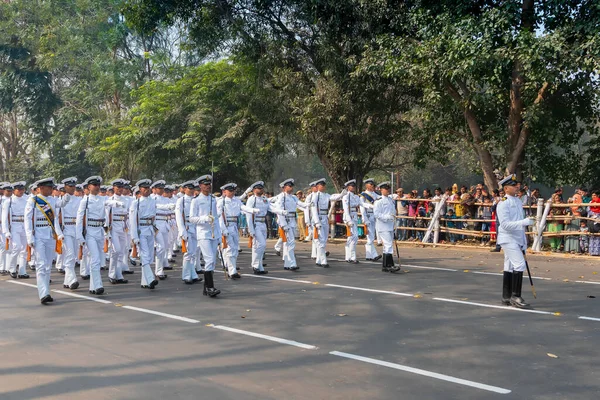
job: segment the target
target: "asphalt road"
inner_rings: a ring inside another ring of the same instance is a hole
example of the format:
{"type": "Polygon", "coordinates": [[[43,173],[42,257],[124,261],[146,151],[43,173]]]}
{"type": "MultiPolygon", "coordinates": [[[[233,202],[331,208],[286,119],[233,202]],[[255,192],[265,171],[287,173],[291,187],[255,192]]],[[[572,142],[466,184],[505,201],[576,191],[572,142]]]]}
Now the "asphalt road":
{"type": "MultiPolygon", "coordinates": [[[[139,288],[139,266],[127,285],[110,285],[103,271],[107,295],[89,296],[85,287],[74,292],[62,289],[62,275],[53,274],[54,304],[46,306],[39,305],[34,279],[16,281],[2,276],[0,291],[0,399],[374,399],[597,399],[600,395],[600,275],[600,260],[530,256],[538,298],[533,300],[527,281],[522,292],[534,309],[522,311],[500,305],[502,255],[480,250],[416,248],[400,248],[405,273],[394,275],[381,272],[379,263],[346,264],[343,260],[343,245],[329,244],[331,269],[315,267],[307,244],[297,245],[299,272],[284,271],[269,242],[266,277],[244,275],[237,281],[226,280],[222,273],[215,274],[216,285],[223,293],[216,299],[204,298],[201,285],[183,285],[178,266],[153,292],[139,288]]],[[[249,250],[245,248],[238,262],[249,273],[249,250]]],[[[363,247],[359,245],[359,257],[365,256],[363,247]]]]}

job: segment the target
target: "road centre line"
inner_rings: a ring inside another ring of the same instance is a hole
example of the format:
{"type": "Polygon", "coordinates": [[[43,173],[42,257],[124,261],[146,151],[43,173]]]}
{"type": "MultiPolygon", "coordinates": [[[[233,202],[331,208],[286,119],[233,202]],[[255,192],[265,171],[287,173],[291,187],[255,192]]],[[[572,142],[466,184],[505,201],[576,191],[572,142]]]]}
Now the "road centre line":
{"type": "MultiPolygon", "coordinates": [[[[503,273],[496,273],[477,271],[469,271],[475,274],[491,275],[498,276],[503,276],[503,273]]],[[[553,280],[550,278],[542,277],[538,277],[532,276],[532,279],[545,280],[553,280]]]]}
{"type": "Polygon", "coordinates": [[[293,346],[305,349],[312,350],[318,349],[318,347],[311,345],[302,343],[295,341],[262,334],[244,330],[242,330],[225,326],[219,325],[208,324],[207,326],[213,328],[244,335],[254,337],[271,341],[279,343],[293,346]]]}
{"type": "Polygon", "coordinates": [[[192,319],[171,314],[159,312],[157,311],[141,308],[130,306],[122,306],[121,308],[140,312],[155,315],[164,317],[181,321],[195,324],[201,322],[198,320],[192,319]]]}
{"type": "Polygon", "coordinates": [[[593,284],[600,285],[600,282],[594,281],[575,281],[576,283],[580,283],[593,284]]]}
{"type": "Polygon", "coordinates": [[[23,282],[21,282],[13,280],[9,280],[5,282],[21,285],[36,288],[37,290],[37,285],[27,283],[23,282]]]}
{"type": "Polygon", "coordinates": [[[333,284],[326,284],[323,286],[325,286],[348,289],[353,290],[365,291],[369,292],[380,293],[396,295],[400,296],[413,297],[414,295],[415,294],[404,293],[392,291],[380,290],[372,289],[357,287],[348,286],[333,284]]]}
{"type": "Polygon", "coordinates": [[[60,290],[50,290],[53,292],[77,298],[79,298],[96,302],[104,304],[112,304],[112,302],[110,301],[99,298],[95,298],[74,293],[72,293],[60,290]]]}
{"type": "Polygon", "coordinates": [[[454,377],[434,372],[416,368],[375,359],[337,351],[333,351],[328,354],[346,358],[386,367],[411,373],[432,378],[479,389],[502,394],[507,394],[511,393],[511,390],[464,379],[454,377]]]}
{"type": "Polygon", "coordinates": [[[552,312],[536,310],[527,309],[523,309],[512,307],[495,305],[458,300],[443,298],[434,297],[433,300],[453,303],[460,304],[472,305],[482,307],[492,308],[504,310],[508,310],[526,312],[539,314],[550,315],[559,315],[559,314],[552,312]]]}

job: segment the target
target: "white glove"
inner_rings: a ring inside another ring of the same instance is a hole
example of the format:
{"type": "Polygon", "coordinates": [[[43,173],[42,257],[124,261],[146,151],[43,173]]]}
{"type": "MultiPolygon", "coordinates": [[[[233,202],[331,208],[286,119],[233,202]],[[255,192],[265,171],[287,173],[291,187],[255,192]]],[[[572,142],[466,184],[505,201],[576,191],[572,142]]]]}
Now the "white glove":
{"type": "Polygon", "coordinates": [[[349,221],[345,224],[349,227],[355,226],[353,225],[355,224],[351,221],[349,221]]]}
{"type": "Polygon", "coordinates": [[[188,236],[186,235],[181,235],[183,236],[179,236],[180,241],[186,241],[188,240],[188,236]]]}
{"type": "Polygon", "coordinates": [[[140,240],[138,239],[134,239],[133,242],[136,246],[140,244],[140,240]]]}
{"type": "Polygon", "coordinates": [[[318,229],[321,229],[322,225],[319,223],[318,223],[314,226],[318,229]]]}
{"type": "Polygon", "coordinates": [[[209,215],[205,217],[205,219],[206,223],[213,224],[215,219],[213,215],[209,215]]]}
{"type": "Polygon", "coordinates": [[[222,234],[222,236],[227,237],[229,236],[229,231],[226,229],[225,229],[221,232],[222,234]]]}
{"type": "Polygon", "coordinates": [[[58,235],[57,240],[62,241],[64,241],[64,235],[58,235]]]}
{"type": "Polygon", "coordinates": [[[119,207],[123,208],[124,207],[124,203],[120,201],[116,201],[116,206],[119,207]]]}
{"type": "Polygon", "coordinates": [[[83,240],[79,240],[79,245],[81,246],[85,246],[86,242],[86,241],[82,239],[83,240]]]}
{"type": "Polygon", "coordinates": [[[531,218],[526,218],[525,221],[526,221],[526,225],[524,226],[530,226],[535,225],[535,221],[536,222],[534,217],[529,217],[531,218]]]}
{"type": "Polygon", "coordinates": [[[253,214],[258,214],[260,211],[261,210],[257,208],[253,208],[252,211],[253,214]]]}
{"type": "Polygon", "coordinates": [[[32,248],[36,247],[34,246],[34,242],[32,241],[28,241],[28,246],[32,248]]]}
{"type": "Polygon", "coordinates": [[[286,210],[282,210],[281,212],[280,210],[280,215],[286,217],[288,215],[288,211],[286,210]]]}
{"type": "Polygon", "coordinates": [[[246,189],[244,193],[247,194],[251,193],[252,191],[252,187],[250,187],[246,189]]]}
{"type": "Polygon", "coordinates": [[[8,232],[5,236],[6,239],[11,239],[11,237],[12,237],[10,232],[8,232]]]}
{"type": "Polygon", "coordinates": [[[388,217],[388,221],[395,221],[396,217],[396,215],[394,214],[389,214],[388,217]]]}

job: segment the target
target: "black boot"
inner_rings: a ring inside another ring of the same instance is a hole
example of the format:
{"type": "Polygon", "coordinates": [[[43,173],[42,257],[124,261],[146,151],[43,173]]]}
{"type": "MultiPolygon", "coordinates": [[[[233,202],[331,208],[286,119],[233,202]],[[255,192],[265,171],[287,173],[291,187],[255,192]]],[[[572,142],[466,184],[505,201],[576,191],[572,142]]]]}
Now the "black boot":
{"type": "Polygon", "coordinates": [[[510,305],[511,303],[512,287],[513,273],[512,272],[504,271],[503,278],[502,301],[503,305],[510,305]]]}
{"type": "Polygon", "coordinates": [[[520,308],[525,308],[529,307],[529,304],[525,302],[521,296],[523,276],[523,272],[521,271],[519,272],[513,272],[512,281],[512,296],[510,300],[510,304],[515,307],[520,308]]]}
{"type": "Polygon", "coordinates": [[[204,274],[204,289],[203,294],[208,296],[210,297],[214,297],[220,294],[220,290],[214,288],[213,273],[213,271],[205,271],[204,274]]]}
{"type": "Polygon", "coordinates": [[[393,254],[386,254],[386,255],[388,258],[388,271],[392,273],[396,273],[396,272],[400,271],[400,266],[395,266],[393,256],[393,254]]]}
{"type": "Polygon", "coordinates": [[[385,272],[389,272],[389,263],[388,254],[385,254],[384,252],[382,259],[382,271],[385,272]]]}

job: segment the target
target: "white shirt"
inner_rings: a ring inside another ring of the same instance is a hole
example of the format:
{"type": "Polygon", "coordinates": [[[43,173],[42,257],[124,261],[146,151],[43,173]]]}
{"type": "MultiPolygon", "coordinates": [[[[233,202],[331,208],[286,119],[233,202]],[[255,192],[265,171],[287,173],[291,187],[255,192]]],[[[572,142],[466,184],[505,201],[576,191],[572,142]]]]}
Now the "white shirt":
{"type": "Polygon", "coordinates": [[[395,201],[389,196],[381,196],[374,204],[373,212],[376,219],[376,227],[377,231],[393,231],[394,227],[396,210],[395,201]]]}
{"type": "Polygon", "coordinates": [[[2,212],[2,232],[4,236],[8,233],[24,232],[24,217],[26,204],[28,199],[25,195],[18,197],[13,194],[10,198],[6,198],[3,203],[2,212]]]}
{"type": "Polygon", "coordinates": [[[498,235],[497,244],[501,245],[506,244],[517,244],[524,250],[527,246],[527,242],[525,234],[525,227],[533,224],[533,220],[526,218],[524,213],[523,204],[518,197],[507,195],[504,200],[499,202],[496,209],[496,214],[498,229],[498,235]]]}
{"type": "Polygon", "coordinates": [[[24,212],[25,230],[27,238],[27,243],[31,245],[35,243],[35,239],[45,240],[54,239],[54,234],[61,237],[62,233],[59,225],[58,216],[56,212],[56,206],[58,202],[53,198],[50,197],[46,198],[40,194],[29,198],[28,199],[24,212]],[[47,203],[54,213],[54,220],[53,222],[55,230],[54,231],[48,222],[45,214],[36,204],[35,197],[38,197],[47,203]]]}
{"type": "Polygon", "coordinates": [[[217,202],[215,197],[211,193],[207,196],[202,193],[192,200],[189,221],[196,225],[196,233],[198,239],[213,239],[220,238],[221,236],[220,226],[217,220],[219,218],[217,210],[217,202]]]}
{"type": "Polygon", "coordinates": [[[287,211],[287,216],[280,214],[278,216],[278,225],[284,228],[292,228],[296,227],[296,208],[306,209],[307,203],[300,201],[295,195],[282,192],[275,198],[274,205],[277,209],[287,211]]]}

